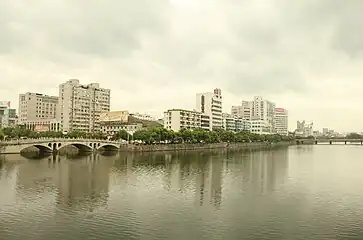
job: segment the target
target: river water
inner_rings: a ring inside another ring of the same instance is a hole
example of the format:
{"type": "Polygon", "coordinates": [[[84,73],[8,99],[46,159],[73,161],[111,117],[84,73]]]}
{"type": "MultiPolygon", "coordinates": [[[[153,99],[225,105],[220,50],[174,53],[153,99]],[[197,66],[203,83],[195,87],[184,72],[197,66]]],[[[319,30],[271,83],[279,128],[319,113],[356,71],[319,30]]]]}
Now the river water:
{"type": "Polygon", "coordinates": [[[2,155],[0,169],[0,240],[70,240],[93,239],[112,240],[116,239],[171,240],[185,239],[189,240],[218,239],[305,239],[363,239],[363,146],[334,146],[296,146],[268,151],[220,152],[198,152],[179,154],[172,153],[120,154],[105,156],[94,154],[86,156],[53,156],[27,159],[19,155],[2,155]]]}

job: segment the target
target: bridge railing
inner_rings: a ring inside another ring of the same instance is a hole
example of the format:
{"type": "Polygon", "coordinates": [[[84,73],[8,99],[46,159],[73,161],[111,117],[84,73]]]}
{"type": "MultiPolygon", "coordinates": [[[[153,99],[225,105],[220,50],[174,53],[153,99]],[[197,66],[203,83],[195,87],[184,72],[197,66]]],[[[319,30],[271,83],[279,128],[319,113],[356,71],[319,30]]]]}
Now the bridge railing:
{"type": "Polygon", "coordinates": [[[38,143],[55,142],[86,142],[101,143],[105,143],[120,144],[121,142],[122,141],[103,140],[97,139],[77,138],[45,138],[29,139],[30,138],[26,139],[10,140],[0,141],[3,145],[11,145],[30,144],[38,143]]]}

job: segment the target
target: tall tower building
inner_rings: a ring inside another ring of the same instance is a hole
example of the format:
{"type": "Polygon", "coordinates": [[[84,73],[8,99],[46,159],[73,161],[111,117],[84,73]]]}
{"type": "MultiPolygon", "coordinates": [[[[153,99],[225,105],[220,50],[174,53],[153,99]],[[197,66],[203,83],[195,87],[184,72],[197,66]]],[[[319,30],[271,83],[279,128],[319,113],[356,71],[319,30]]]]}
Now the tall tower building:
{"type": "Polygon", "coordinates": [[[209,128],[210,130],[223,128],[222,113],[222,98],[221,89],[217,88],[212,92],[200,93],[196,93],[196,111],[201,112],[203,116],[204,115],[209,117],[210,125],[209,123],[209,128]]]}
{"type": "Polygon", "coordinates": [[[21,124],[28,121],[39,121],[47,119],[55,119],[59,113],[58,97],[54,96],[50,96],[38,93],[33,93],[27,92],[29,93],[21,94],[19,96],[19,107],[18,111],[19,123],[21,124]]]}
{"type": "Polygon", "coordinates": [[[288,112],[286,109],[282,108],[276,108],[275,111],[275,125],[276,133],[278,134],[287,136],[288,134],[288,112]]]}
{"type": "Polygon", "coordinates": [[[263,100],[261,96],[255,96],[252,105],[252,114],[251,114],[255,119],[258,118],[265,123],[267,128],[268,128],[270,133],[273,133],[275,130],[275,110],[276,106],[275,103],[271,102],[267,100],[263,100]]]}
{"type": "Polygon", "coordinates": [[[72,79],[59,85],[59,94],[60,118],[63,131],[68,132],[73,131],[92,132],[100,130],[100,113],[110,111],[110,89],[100,88],[99,83],[93,83],[86,85],[81,85],[78,79],[72,79]]]}

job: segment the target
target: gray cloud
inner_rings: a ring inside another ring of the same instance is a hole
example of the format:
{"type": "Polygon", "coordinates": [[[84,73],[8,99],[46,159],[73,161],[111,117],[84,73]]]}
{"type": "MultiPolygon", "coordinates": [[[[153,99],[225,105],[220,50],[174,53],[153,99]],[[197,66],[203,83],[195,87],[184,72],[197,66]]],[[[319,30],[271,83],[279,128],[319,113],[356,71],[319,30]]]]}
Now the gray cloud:
{"type": "MultiPolygon", "coordinates": [[[[184,1],[180,0],[86,1],[57,0],[53,1],[42,0],[34,1],[0,1],[0,67],[2,86],[0,94],[3,98],[16,99],[19,91],[33,91],[38,90],[56,92],[56,86],[67,78],[77,77],[84,81],[99,81],[103,86],[112,88],[118,100],[113,103],[115,108],[142,108],[145,99],[149,99],[144,111],[152,105],[159,106],[161,112],[168,107],[178,107],[183,96],[172,92],[182,89],[193,94],[204,86],[220,87],[238,98],[256,94],[272,96],[278,101],[284,94],[303,95],[308,99],[317,99],[323,88],[343,79],[347,85],[355,83],[355,88],[347,88],[341,97],[363,87],[359,80],[363,73],[361,60],[363,45],[362,18],[363,1],[351,0],[349,4],[339,0],[268,0],[245,1],[239,0],[204,0],[184,1]],[[165,102],[165,91],[170,99],[165,102]],[[129,94],[138,98],[131,101],[129,94]],[[141,93],[140,88],[149,90],[141,93]]],[[[311,112],[306,114],[319,114],[320,109],[315,113],[311,112]]],[[[331,95],[332,101],[338,97],[331,95]]]]}

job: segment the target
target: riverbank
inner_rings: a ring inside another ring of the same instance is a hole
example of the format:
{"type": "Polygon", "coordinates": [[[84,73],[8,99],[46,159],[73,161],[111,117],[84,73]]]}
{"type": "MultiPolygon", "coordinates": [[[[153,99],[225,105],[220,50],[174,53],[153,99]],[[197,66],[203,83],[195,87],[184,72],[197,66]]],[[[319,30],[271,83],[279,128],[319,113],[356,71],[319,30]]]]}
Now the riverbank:
{"type": "Polygon", "coordinates": [[[296,141],[282,141],[284,142],[272,143],[259,142],[245,143],[222,143],[200,144],[163,144],[145,145],[141,145],[127,144],[120,147],[120,152],[146,152],[181,151],[205,150],[222,149],[238,150],[247,149],[267,149],[277,147],[285,146],[296,145],[296,141]]]}

